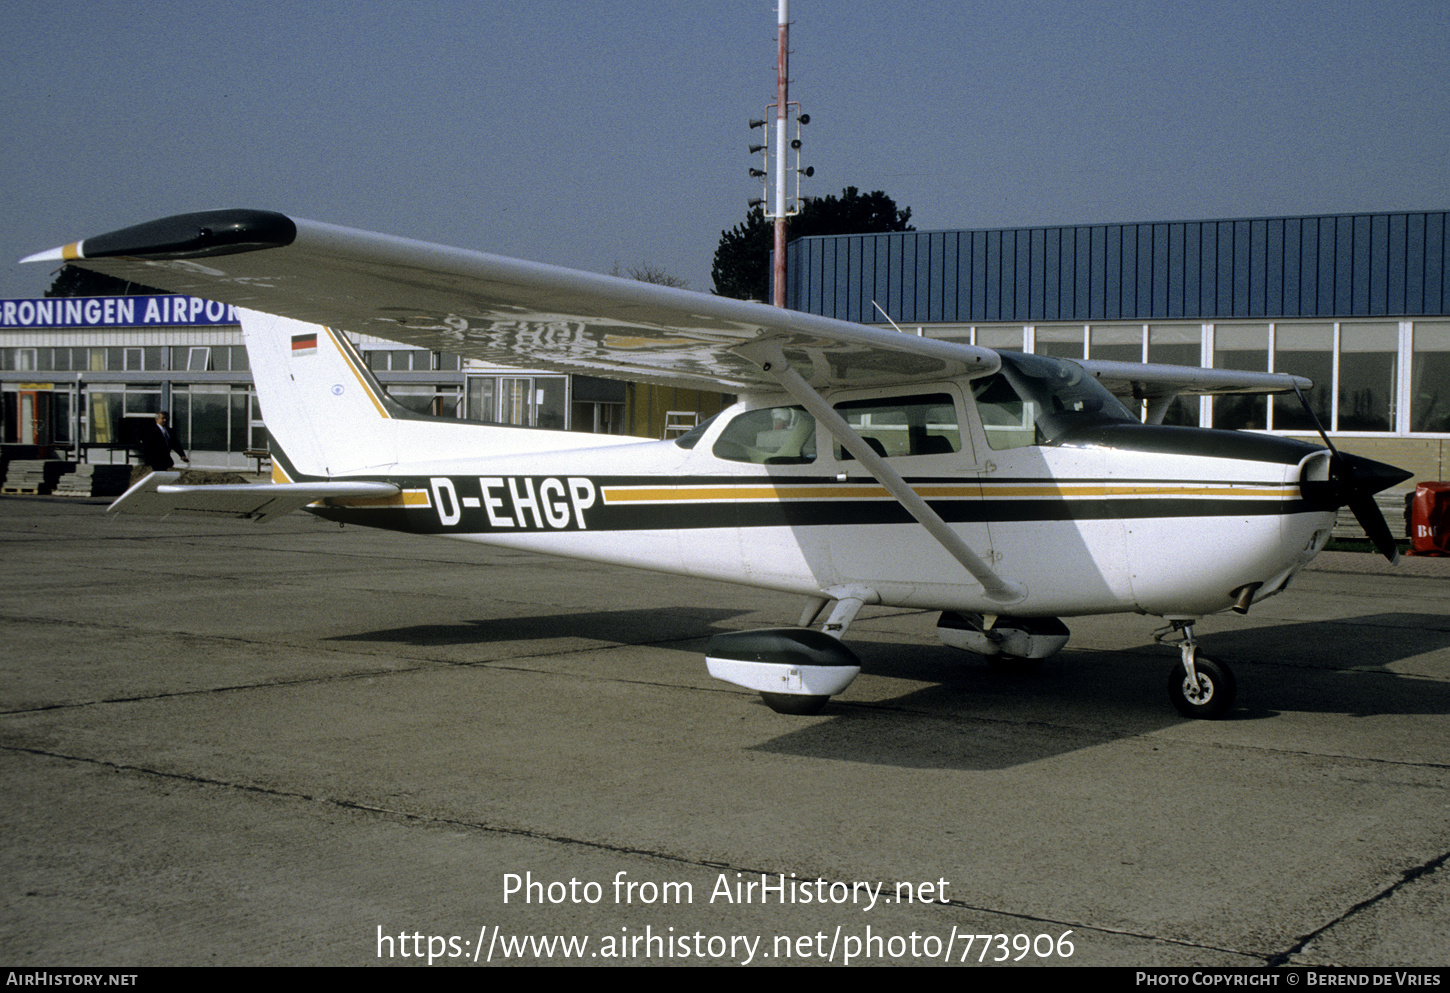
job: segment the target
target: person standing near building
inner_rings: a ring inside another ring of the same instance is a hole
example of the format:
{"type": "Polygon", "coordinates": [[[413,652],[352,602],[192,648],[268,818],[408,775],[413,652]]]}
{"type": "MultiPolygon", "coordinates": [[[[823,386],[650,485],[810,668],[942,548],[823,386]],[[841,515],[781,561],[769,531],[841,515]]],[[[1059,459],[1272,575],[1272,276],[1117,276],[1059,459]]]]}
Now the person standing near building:
{"type": "Polygon", "coordinates": [[[183,462],[189,463],[189,458],[181,447],[175,435],[168,426],[168,414],[164,411],[156,414],[154,424],[143,431],[140,441],[140,453],[142,461],[154,471],[163,471],[171,469],[175,465],[170,453],[175,452],[183,462]]]}

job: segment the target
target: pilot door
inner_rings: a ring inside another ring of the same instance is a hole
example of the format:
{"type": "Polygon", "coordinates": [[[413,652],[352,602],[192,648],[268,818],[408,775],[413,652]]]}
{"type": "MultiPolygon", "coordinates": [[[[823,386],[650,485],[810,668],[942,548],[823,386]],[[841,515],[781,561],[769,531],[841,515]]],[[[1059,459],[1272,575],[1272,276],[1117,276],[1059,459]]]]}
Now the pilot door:
{"type": "MultiPolygon", "coordinates": [[[[926,385],[883,396],[879,390],[867,395],[842,394],[832,397],[833,408],[983,559],[990,553],[989,535],[981,513],[981,501],[976,482],[976,444],[956,383],[926,385]]],[[[832,556],[843,583],[861,583],[901,601],[920,595],[926,602],[940,599],[942,586],[976,585],[963,566],[922,527],[838,442],[829,449],[836,467],[837,526],[832,535],[832,556]]]]}
{"type": "Polygon", "coordinates": [[[1118,507],[1109,503],[1106,457],[1103,448],[1050,445],[1043,432],[1042,397],[1023,394],[1006,375],[999,373],[971,381],[971,404],[975,411],[981,456],[976,467],[992,568],[1005,579],[1027,586],[1029,601],[1044,596],[1058,604],[1073,603],[1076,612],[1114,609],[1128,593],[1125,534],[1118,507]]]}

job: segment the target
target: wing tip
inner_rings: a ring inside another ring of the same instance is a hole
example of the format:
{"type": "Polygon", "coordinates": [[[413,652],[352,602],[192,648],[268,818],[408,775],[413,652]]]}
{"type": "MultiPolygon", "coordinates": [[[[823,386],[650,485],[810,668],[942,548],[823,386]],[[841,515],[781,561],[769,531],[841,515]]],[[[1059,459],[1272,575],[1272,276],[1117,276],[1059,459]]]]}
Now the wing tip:
{"type": "Polygon", "coordinates": [[[20,264],[43,262],[65,262],[84,258],[82,241],[76,241],[54,248],[32,254],[19,260],[20,264]]]}
{"type": "Polygon", "coordinates": [[[297,234],[296,223],[288,216],[270,211],[242,209],[224,209],[174,215],[110,232],[27,256],[21,262],[63,262],[124,256],[152,260],[200,258],[284,247],[293,243],[297,234]]]}

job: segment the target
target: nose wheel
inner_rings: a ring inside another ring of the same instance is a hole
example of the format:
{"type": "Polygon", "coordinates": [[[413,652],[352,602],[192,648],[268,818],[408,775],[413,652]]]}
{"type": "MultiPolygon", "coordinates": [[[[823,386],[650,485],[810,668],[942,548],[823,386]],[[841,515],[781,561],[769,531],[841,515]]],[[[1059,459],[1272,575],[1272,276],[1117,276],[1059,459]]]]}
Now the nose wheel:
{"type": "Polygon", "coordinates": [[[1230,669],[1225,665],[1200,656],[1190,623],[1175,622],[1168,628],[1155,634],[1155,640],[1162,642],[1166,635],[1180,631],[1184,638],[1179,644],[1181,659],[1170,673],[1167,688],[1172,705],[1184,717],[1207,720],[1220,718],[1232,708],[1236,693],[1236,682],[1230,669]]]}
{"type": "Polygon", "coordinates": [[[1169,675],[1168,692],[1175,709],[1185,717],[1199,719],[1215,719],[1224,715],[1232,707],[1236,691],[1234,677],[1228,668],[1201,656],[1194,663],[1192,676],[1181,661],[1169,675]]]}

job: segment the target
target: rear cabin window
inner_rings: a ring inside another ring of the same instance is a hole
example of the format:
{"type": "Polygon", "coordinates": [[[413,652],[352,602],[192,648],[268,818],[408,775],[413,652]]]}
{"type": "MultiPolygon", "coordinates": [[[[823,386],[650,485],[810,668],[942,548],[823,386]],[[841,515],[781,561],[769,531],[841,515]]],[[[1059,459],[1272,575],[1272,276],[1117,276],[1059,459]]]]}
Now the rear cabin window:
{"type": "MultiPolygon", "coordinates": [[[[836,405],[835,409],[877,454],[887,457],[948,454],[961,451],[960,434],[954,398],[949,394],[929,394],[877,399],[851,401],[836,405]]],[[[835,457],[844,461],[855,458],[837,444],[835,457]]]]}
{"type": "Polygon", "coordinates": [[[815,425],[813,417],[801,407],[759,408],[739,415],[727,425],[715,442],[712,451],[714,456],[724,460],[762,464],[804,464],[813,462],[816,456],[815,425]]]}

